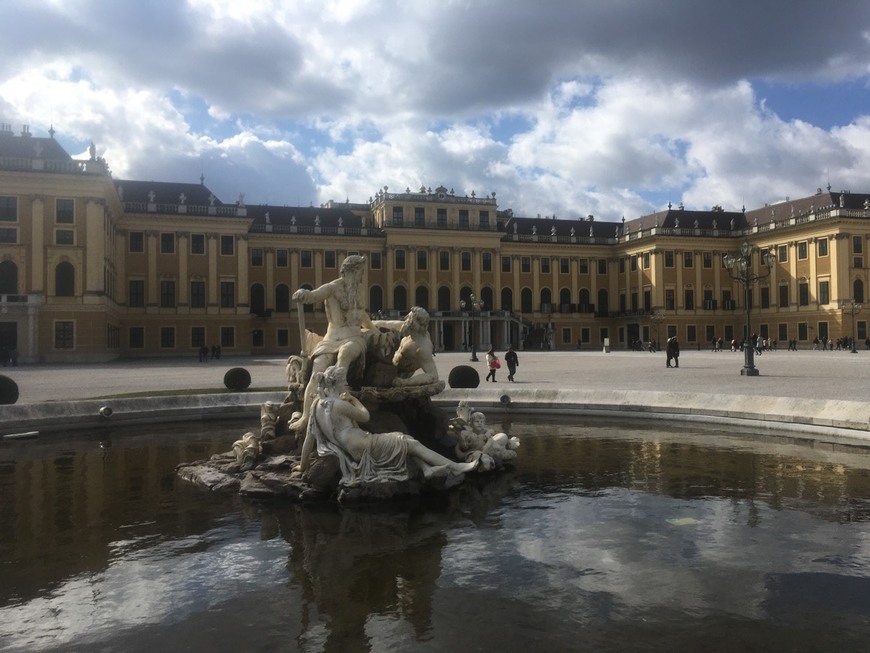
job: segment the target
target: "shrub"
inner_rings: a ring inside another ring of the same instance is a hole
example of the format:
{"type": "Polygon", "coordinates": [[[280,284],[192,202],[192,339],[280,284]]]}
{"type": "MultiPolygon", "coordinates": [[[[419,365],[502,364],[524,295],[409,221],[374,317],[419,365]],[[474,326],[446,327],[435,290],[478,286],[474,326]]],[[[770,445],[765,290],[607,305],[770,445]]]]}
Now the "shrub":
{"type": "Polygon", "coordinates": [[[480,379],[478,371],[473,367],[466,365],[460,365],[453,368],[450,372],[448,378],[448,383],[451,388],[477,388],[480,383],[480,379]]]}
{"type": "Polygon", "coordinates": [[[238,367],[229,369],[224,376],[224,384],[229,390],[236,391],[241,391],[247,389],[251,383],[251,378],[250,373],[244,368],[238,367]]]}
{"type": "Polygon", "coordinates": [[[14,380],[6,376],[0,375],[0,404],[15,404],[19,397],[19,388],[14,380]]]}

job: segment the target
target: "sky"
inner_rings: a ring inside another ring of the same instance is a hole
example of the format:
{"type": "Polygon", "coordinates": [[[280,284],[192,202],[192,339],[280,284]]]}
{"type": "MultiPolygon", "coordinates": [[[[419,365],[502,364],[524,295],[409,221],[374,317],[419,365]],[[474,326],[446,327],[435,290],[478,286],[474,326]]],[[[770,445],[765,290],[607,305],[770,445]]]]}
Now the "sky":
{"type": "Polygon", "coordinates": [[[444,186],[458,194],[495,195],[500,208],[531,217],[631,219],[681,203],[688,209],[750,209],[814,193],[819,188],[870,192],[870,1],[854,0],[359,0],[0,0],[0,121],[45,137],[53,125],[56,139],[76,158],[85,158],[92,141],[116,178],[197,183],[200,178],[225,203],[244,195],[246,204],[317,206],[330,200],[365,202],[385,186],[392,192],[444,186]]]}

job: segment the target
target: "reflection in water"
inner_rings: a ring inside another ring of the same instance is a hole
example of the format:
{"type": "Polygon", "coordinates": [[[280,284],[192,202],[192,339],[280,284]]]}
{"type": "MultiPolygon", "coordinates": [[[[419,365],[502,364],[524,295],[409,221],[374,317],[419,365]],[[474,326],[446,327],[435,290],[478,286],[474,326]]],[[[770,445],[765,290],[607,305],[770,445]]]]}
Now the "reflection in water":
{"type": "Polygon", "coordinates": [[[471,650],[714,650],[719,636],[722,649],[803,650],[813,646],[860,651],[870,631],[866,616],[870,609],[870,456],[861,449],[769,437],[732,437],[713,432],[673,429],[666,433],[602,422],[587,426],[515,418],[505,429],[524,438],[514,470],[470,483],[446,496],[416,498],[405,504],[342,510],[327,506],[246,503],[235,496],[208,493],[175,478],[174,465],[225,450],[241,428],[183,427],[158,433],[129,432],[0,444],[0,650],[150,650],[171,640],[173,649],[342,651],[471,650]]]}

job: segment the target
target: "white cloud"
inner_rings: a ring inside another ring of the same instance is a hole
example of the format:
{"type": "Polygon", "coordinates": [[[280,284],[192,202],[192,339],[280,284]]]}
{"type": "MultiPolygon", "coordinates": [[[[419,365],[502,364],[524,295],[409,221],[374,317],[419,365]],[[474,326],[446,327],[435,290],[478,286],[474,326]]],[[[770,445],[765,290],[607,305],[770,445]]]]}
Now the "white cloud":
{"type": "MultiPolygon", "coordinates": [[[[397,189],[442,183],[458,192],[497,193],[500,206],[528,214],[634,216],[660,208],[664,196],[691,208],[756,206],[772,199],[812,192],[826,177],[857,189],[866,186],[868,128],[866,107],[855,105],[852,119],[830,131],[804,120],[779,119],[770,103],[759,104],[751,80],[787,87],[811,80],[867,80],[870,53],[870,5],[852,0],[829,5],[798,4],[785,17],[778,2],[740,0],[724,5],[682,0],[657,2],[552,0],[545,12],[535,1],[425,2],[226,0],[137,3],[84,0],[72,3],[8,0],[0,6],[0,22],[15,27],[0,44],[0,122],[28,123],[37,135],[53,122],[62,143],[76,153],[93,140],[118,177],[193,180],[204,170],[209,185],[225,201],[244,191],[250,203],[304,203],[346,198],[361,202],[384,184],[397,189]]],[[[817,92],[836,92],[835,84],[817,92]]]]}

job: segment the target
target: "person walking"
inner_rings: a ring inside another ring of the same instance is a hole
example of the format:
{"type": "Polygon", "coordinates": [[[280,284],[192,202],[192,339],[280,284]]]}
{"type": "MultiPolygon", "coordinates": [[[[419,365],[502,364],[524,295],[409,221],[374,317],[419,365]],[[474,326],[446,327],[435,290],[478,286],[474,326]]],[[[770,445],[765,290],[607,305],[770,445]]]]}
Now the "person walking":
{"type": "Polygon", "coordinates": [[[666,367],[672,367],[671,363],[673,360],[673,367],[678,368],[679,366],[679,355],[680,351],[678,342],[676,336],[668,338],[666,346],[666,354],[667,358],[666,363],[666,367]]]}
{"type": "Polygon", "coordinates": [[[498,358],[495,354],[493,348],[490,348],[486,355],[486,361],[489,372],[486,377],[486,381],[492,380],[492,382],[496,382],[496,370],[501,366],[498,358]]]}
{"type": "Polygon", "coordinates": [[[504,356],[508,369],[508,379],[510,382],[514,382],[514,377],[518,363],[518,357],[511,344],[504,356]]]}

